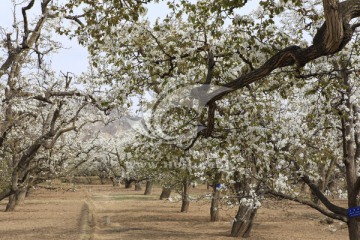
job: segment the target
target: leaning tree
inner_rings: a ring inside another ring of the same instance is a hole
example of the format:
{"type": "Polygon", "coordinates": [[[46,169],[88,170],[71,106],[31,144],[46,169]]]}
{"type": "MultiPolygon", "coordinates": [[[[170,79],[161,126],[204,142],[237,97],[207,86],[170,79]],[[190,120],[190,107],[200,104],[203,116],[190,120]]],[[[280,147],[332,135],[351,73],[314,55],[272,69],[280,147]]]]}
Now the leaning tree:
{"type": "Polygon", "coordinates": [[[55,40],[52,31],[59,22],[67,17],[60,16],[56,9],[57,4],[52,1],[38,1],[33,0],[26,3],[13,1],[14,7],[13,16],[13,25],[9,28],[2,27],[0,79],[2,89],[0,95],[2,100],[0,106],[2,110],[0,136],[1,161],[5,167],[6,177],[0,193],[0,200],[9,197],[8,210],[13,210],[15,206],[16,195],[27,187],[32,174],[36,173],[46,165],[56,164],[65,166],[65,160],[71,157],[69,153],[68,157],[61,156],[61,152],[68,147],[65,135],[82,130],[85,125],[101,119],[105,111],[112,107],[104,99],[103,91],[99,91],[99,86],[95,84],[86,85],[84,78],[77,78],[70,73],[56,74],[51,65],[51,55],[61,49],[61,44],[55,40]],[[81,81],[82,88],[78,89],[81,81]],[[38,14],[29,14],[29,12],[38,14]]]}

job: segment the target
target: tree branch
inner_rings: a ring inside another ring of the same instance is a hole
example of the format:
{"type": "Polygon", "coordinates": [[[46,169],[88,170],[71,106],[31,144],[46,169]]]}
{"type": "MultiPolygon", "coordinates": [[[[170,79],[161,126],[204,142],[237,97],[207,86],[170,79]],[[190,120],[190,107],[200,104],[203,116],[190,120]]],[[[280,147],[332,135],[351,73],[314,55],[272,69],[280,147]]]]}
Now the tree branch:
{"type": "Polygon", "coordinates": [[[35,0],[31,0],[27,6],[22,8],[22,12],[24,25],[24,33],[23,40],[22,44],[23,48],[28,48],[27,41],[29,34],[28,24],[27,15],[26,11],[30,10],[33,6],[35,2],[35,0]]]}
{"type": "Polygon", "coordinates": [[[337,206],[330,202],[326,197],[318,188],[309,178],[308,176],[304,175],[301,178],[310,188],[312,191],[316,196],[324,205],[327,209],[334,213],[338,215],[345,216],[347,216],[347,209],[337,206]]]}
{"type": "Polygon", "coordinates": [[[325,17],[325,22],[323,26],[326,30],[322,36],[324,44],[319,45],[323,47],[322,51],[329,53],[334,53],[338,51],[339,47],[342,43],[344,36],[343,17],[340,11],[340,5],[339,0],[323,0],[324,13],[325,17]]]}
{"type": "Polygon", "coordinates": [[[213,75],[213,71],[215,66],[214,56],[211,50],[210,50],[208,54],[208,58],[207,63],[208,67],[207,68],[207,74],[205,84],[210,84],[212,80],[213,75]]]}
{"type": "Polygon", "coordinates": [[[298,197],[291,196],[272,190],[268,190],[267,192],[272,195],[276,197],[279,197],[283,199],[286,199],[300,203],[308,206],[331,218],[339,220],[345,222],[347,222],[347,218],[346,215],[338,214],[328,211],[324,209],[318,205],[310,201],[302,199],[296,198],[298,197]]]}
{"type": "Polygon", "coordinates": [[[84,16],[84,13],[83,15],[71,16],[70,15],[66,16],[65,15],[65,19],[72,20],[79,24],[80,26],[84,26],[84,25],[80,19],[78,19],[84,16]]]}
{"type": "Polygon", "coordinates": [[[267,76],[276,69],[295,65],[299,68],[314,60],[323,56],[328,56],[333,54],[342,50],[351,39],[354,31],[350,26],[349,22],[353,19],[360,16],[360,1],[354,0],[349,0],[339,3],[338,0],[324,0],[325,18],[325,22],[316,34],[313,40],[313,45],[306,48],[302,48],[298,46],[291,46],[281,50],[266,61],[262,66],[243,75],[224,85],[227,89],[225,92],[224,89],[219,89],[210,94],[210,99],[207,104],[209,106],[230,93],[262,79],[267,76]]]}
{"type": "Polygon", "coordinates": [[[14,193],[14,192],[11,187],[9,187],[7,188],[1,192],[0,193],[0,201],[5,198],[8,197],[14,193]]]}

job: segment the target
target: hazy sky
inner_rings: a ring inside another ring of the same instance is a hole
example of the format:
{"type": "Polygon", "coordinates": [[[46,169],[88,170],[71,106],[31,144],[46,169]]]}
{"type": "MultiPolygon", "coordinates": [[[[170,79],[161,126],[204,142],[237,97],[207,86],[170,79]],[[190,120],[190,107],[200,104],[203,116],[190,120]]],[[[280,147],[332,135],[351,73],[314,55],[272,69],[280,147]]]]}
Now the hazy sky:
{"type": "MultiPolygon", "coordinates": [[[[56,71],[71,72],[77,74],[86,71],[88,64],[87,55],[87,51],[83,47],[78,44],[76,40],[70,40],[66,37],[62,36],[57,36],[57,40],[62,43],[65,49],[61,50],[59,53],[53,55],[51,59],[53,67],[56,71]]],[[[13,18],[13,8],[11,0],[0,0],[0,30],[2,35],[5,29],[6,32],[10,32],[12,28],[13,18]]],[[[167,10],[166,3],[163,2],[159,4],[148,4],[148,17],[150,21],[155,21],[155,19],[159,17],[162,18],[166,16],[167,10]]],[[[247,13],[257,5],[258,0],[250,0],[242,10],[242,12],[247,13]]],[[[30,11],[28,15],[30,16],[35,14],[39,9],[40,1],[36,0],[37,7],[30,11]]],[[[24,4],[17,8],[17,13],[20,14],[21,12],[21,8],[24,4]]],[[[19,15],[20,20],[21,15],[19,15]]]]}

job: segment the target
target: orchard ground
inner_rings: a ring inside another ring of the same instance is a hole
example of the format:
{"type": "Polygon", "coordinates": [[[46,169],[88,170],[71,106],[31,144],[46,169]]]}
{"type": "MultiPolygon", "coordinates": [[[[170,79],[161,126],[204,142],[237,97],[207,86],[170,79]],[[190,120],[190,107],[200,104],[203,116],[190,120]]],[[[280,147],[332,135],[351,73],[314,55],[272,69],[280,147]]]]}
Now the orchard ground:
{"type": "MultiPolygon", "coordinates": [[[[75,193],[71,191],[39,189],[34,190],[26,200],[25,204],[18,207],[15,212],[0,212],[0,239],[14,240],[19,239],[75,239],[117,239],[129,240],[150,239],[157,240],[162,239],[166,240],[175,239],[236,239],[228,237],[231,227],[231,221],[236,212],[236,208],[228,210],[222,209],[220,222],[209,222],[209,200],[203,199],[191,202],[189,213],[180,213],[181,201],[158,200],[161,188],[155,187],[151,196],[144,196],[142,192],[106,185],[77,185],[75,193]]],[[[312,209],[296,203],[285,201],[266,200],[256,216],[251,240],[317,239],[336,240],[348,239],[346,225],[336,221],[330,224],[324,221],[325,217],[312,209]]],[[[191,191],[193,196],[201,196],[211,192],[201,185],[191,191]]],[[[1,201],[0,206],[1,210],[5,209],[6,201],[1,201]]],[[[173,193],[171,197],[176,198],[177,193],[173,193]]],[[[335,200],[340,202],[345,205],[345,201],[335,200]]]]}

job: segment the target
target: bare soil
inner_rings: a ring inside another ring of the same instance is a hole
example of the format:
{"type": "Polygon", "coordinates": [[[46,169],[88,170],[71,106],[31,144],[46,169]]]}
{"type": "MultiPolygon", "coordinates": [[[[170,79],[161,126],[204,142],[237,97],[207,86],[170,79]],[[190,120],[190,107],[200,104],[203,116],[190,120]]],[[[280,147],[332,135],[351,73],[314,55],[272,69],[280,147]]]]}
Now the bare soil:
{"type": "MultiPolygon", "coordinates": [[[[231,227],[231,222],[237,209],[221,209],[221,221],[214,223],[209,221],[209,209],[210,205],[208,200],[192,201],[188,213],[180,213],[180,201],[157,200],[160,194],[160,188],[153,189],[153,194],[145,197],[143,193],[118,187],[93,185],[80,185],[75,192],[40,189],[35,190],[26,200],[24,205],[18,206],[15,212],[0,212],[0,239],[16,240],[21,239],[47,239],[115,239],[131,240],[148,239],[156,240],[189,239],[234,239],[228,237],[231,227]]],[[[253,229],[251,240],[301,240],[306,239],[343,240],[348,239],[346,225],[336,221],[332,224],[322,223],[325,217],[314,210],[302,205],[287,201],[281,201],[267,200],[258,212],[253,229]]],[[[193,194],[198,196],[207,193],[205,186],[201,186],[193,190],[193,194]]],[[[5,209],[6,200],[0,203],[0,210],[5,209]]],[[[337,203],[343,203],[338,199],[337,203]]],[[[171,196],[176,197],[176,193],[171,196]]]]}

